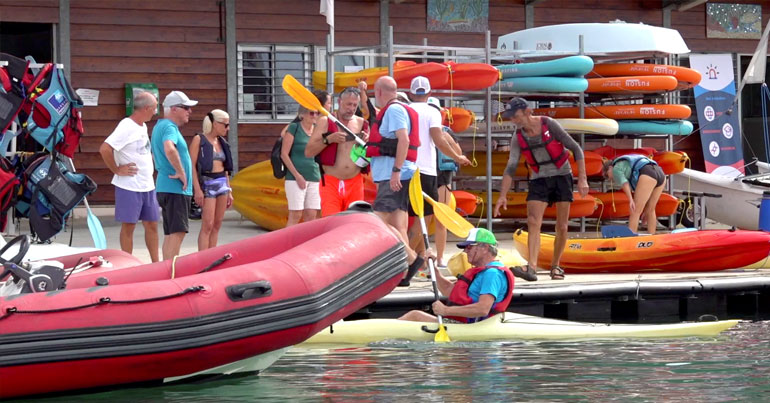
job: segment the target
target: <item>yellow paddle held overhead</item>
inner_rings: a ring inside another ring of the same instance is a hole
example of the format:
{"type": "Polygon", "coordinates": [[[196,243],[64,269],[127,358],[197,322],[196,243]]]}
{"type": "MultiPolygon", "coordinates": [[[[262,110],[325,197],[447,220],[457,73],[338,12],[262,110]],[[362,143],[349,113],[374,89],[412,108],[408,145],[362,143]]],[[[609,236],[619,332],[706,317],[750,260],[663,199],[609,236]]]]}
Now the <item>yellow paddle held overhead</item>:
{"type": "Polygon", "coordinates": [[[282,87],[286,93],[302,106],[309,110],[318,111],[325,116],[337,124],[338,128],[342,128],[349,136],[353,136],[357,143],[365,147],[366,142],[341,123],[336,117],[326,110],[315,95],[292,76],[288,74],[284,76],[282,83],[282,87]]]}
{"type": "MultiPolygon", "coordinates": [[[[409,198],[412,209],[418,217],[420,222],[425,248],[428,249],[430,244],[429,241],[427,229],[424,218],[424,204],[423,195],[420,178],[420,172],[418,167],[409,183],[409,198]]],[[[434,342],[449,342],[450,340],[443,322],[442,316],[437,315],[439,325],[434,337],[434,342]]],[[[435,298],[438,302],[439,296],[433,258],[428,258],[428,264],[431,275],[432,285],[435,298]]]]}

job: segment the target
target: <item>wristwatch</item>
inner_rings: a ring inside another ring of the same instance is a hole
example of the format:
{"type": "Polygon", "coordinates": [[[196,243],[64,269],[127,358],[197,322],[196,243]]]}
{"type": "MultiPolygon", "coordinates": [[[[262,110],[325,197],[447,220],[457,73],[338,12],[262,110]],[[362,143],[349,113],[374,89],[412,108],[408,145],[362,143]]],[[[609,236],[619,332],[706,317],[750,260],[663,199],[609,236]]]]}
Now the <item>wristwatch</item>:
{"type": "Polygon", "coordinates": [[[401,172],[401,168],[400,168],[393,166],[392,171],[392,172],[396,173],[401,172]]]}
{"type": "Polygon", "coordinates": [[[323,143],[328,145],[329,143],[328,139],[327,137],[323,137],[323,143]]]}

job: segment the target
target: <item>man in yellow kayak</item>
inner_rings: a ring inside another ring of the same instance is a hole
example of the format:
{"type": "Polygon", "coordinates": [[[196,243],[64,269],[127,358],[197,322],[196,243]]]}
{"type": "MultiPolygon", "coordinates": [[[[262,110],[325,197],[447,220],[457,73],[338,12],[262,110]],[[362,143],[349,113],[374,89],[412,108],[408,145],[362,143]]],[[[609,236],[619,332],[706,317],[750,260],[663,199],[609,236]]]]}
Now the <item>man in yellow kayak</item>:
{"type": "MultiPolygon", "coordinates": [[[[438,288],[442,295],[448,296],[449,306],[437,300],[432,305],[433,312],[446,318],[459,323],[474,323],[506,310],[511,300],[514,286],[514,275],[497,258],[497,242],[495,236],[489,231],[483,228],[473,228],[466,240],[457,244],[459,248],[464,249],[472,268],[460,275],[456,281],[452,281],[443,276],[440,270],[436,271],[438,288]]],[[[437,322],[437,317],[420,310],[412,310],[398,319],[403,320],[423,322],[437,322]]]]}
{"type": "Polygon", "coordinates": [[[525,99],[516,97],[510,100],[506,105],[502,117],[510,120],[518,128],[511,142],[510,156],[503,176],[500,195],[495,205],[494,216],[500,216],[500,209],[507,209],[507,194],[511,187],[520,156],[523,156],[528,167],[529,175],[527,202],[527,213],[529,260],[526,269],[515,268],[516,275],[528,281],[537,281],[536,270],[540,245],[540,230],[545,210],[550,205],[555,204],[557,209],[556,232],[554,243],[554,251],[550,275],[553,280],[564,280],[564,271],[558,265],[568,239],[568,224],[570,204],[573,200],[573,175],[569,159],[569,149],[578,165],[578,190],[582,197],[587,195],[589,189],[587,179],[583,151],[578,143],[570,137],[557,121],[545,116],[532,116],[532,110],[525,99]]]}

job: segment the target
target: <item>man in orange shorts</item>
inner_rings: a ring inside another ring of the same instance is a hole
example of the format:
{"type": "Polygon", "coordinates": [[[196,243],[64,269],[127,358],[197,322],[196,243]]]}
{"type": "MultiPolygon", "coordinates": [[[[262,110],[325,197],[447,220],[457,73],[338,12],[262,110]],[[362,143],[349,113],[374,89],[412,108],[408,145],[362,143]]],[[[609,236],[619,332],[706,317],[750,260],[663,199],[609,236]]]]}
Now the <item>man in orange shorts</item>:
{"type": "MultiPolygon", "coordinates": [[[[315,157],[321,168],[322,176],[320,189],[321,203],[321,212],[324,217],[338,213],[347,209],[348,205],[354,201],[364,200],[364,192],[363,177],[361,169],[351,158],[351,150],[356,144],[355,139],[327,117],[320,117],[309,140],[305,150],[306,157],[315,157]]],[[[363,118],[355,115],[360,99],[360,89],[353,87],[348,87],[339,94],[339,107],[335,115],[338,120],[354,133],[367,140],[368,136],[368,125],[363,118]]]]}

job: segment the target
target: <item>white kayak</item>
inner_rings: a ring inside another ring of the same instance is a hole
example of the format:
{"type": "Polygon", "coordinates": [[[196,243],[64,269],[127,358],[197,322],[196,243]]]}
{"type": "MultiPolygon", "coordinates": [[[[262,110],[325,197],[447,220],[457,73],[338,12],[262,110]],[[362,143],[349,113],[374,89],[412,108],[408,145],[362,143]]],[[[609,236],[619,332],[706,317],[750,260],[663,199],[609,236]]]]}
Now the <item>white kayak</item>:
{"type": "MultiPolygon", "coordinates": [[[[662,338],[700,336],[713,336],[734,326],[740,321],[734,320],[664,324],[637,324],[629,325],[586,323],[558,320],[507,312],[473,324],[447,324],[447,332],[451,341],[490,341],[532,339],[593,339],[616,338],[662,338]]],[[[434,323],[412,322],[393,319],[367,319],[365,320],[341,321],[315,335],[302,344],[365,344],[389,340],[434,341],[434,334],[424,330],[423,327],[435,330],[438,325],[434,323]]]]}

